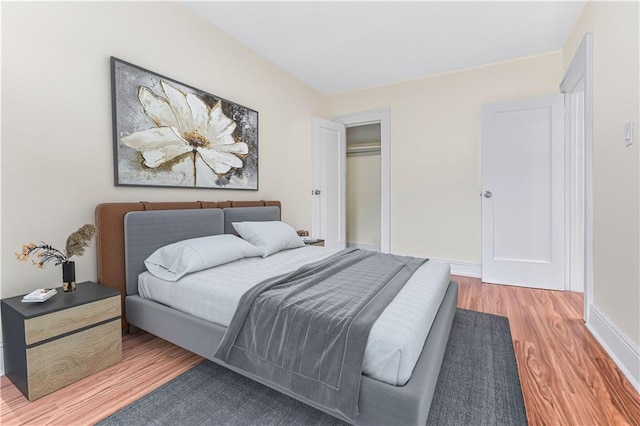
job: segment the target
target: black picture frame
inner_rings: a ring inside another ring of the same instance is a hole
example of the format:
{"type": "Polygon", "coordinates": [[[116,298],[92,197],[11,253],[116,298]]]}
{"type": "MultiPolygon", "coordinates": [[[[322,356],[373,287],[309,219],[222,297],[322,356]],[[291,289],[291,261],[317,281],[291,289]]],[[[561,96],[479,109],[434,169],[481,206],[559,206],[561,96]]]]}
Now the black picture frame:
{"type": "Polygon", "coordinates": [[[254,110],[112,56],[110,60],[111,76],[114,161],[114,182],[116,186],[135,186],[243,190],[258,191],[258,112],[254,110]]]}

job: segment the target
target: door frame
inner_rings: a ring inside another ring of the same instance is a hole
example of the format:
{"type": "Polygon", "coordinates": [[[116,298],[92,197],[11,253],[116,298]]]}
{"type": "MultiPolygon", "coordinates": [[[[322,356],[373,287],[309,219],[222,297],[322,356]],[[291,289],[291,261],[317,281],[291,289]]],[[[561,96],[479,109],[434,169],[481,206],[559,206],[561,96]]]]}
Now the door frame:
{"type": "Polygon", "coordinates": [[[585,286],[585,276],[584,272],[585,258],[584,242],[585,214],[584,204],[585,200],[585,161],[584,126],[585,121],[584,112],[584,80],[580,79],[572,92],[565,93],[565,166],[566,172],[565,179],[567,186],[565,193],[566,216],[565,220],[567,228],[565,238],[565,244],[567,248],[567,256],[565,266],[565,273],[567,277],[567,284],[564,290],[584,292],[585,286]]]}
{"type": "Polygon", "coordinates": [[[568,155],[566,159],[568,177],[578,179],[578,186],[582,185],[584,193],[575,193],[571,189],[575,186],[570,184],[565,186],[565,198],[567,205],[579,209],[578,220],[571,215],[571,208],[566,209],[566,240],[568,249],[566,267],[568,278],[566,288],[568,290],[575,288],[576,282],[572,288],[571,272],[580,269],[584,272],[584,321],[588,323],[590,307],[593,302],[593,33],[587,33],[583,38],[560,84],[560,91],[565,94],[565,118],[567,126],[566,151],[568,155]],[[576,101],[583,103],[579,106],[584,110],[584,123],[577,122],[573,113],[576,101]],[[581,126],[583,137],[579,138],[571,129],[575,129],[577,125],[581,126]],[[580,155],[584,160],[584,172],[579,174],[580,155]],[[581,92],[585,94],[581,97],[575,95],[581,92]],[[585,219],[579,224],[580,218],[585,219]]]}
{"type": "Polygon", "coordinates": [[[347,128],[351,127],[380,123],[381,147],[381,214],[380,251],[383,253],[391,253],[390,241],[391,237],[390,230],[391,215],[390,202],[390,109],[382,109],[343,115],[332,118],[335,121],[344,124],[347,128]]]}

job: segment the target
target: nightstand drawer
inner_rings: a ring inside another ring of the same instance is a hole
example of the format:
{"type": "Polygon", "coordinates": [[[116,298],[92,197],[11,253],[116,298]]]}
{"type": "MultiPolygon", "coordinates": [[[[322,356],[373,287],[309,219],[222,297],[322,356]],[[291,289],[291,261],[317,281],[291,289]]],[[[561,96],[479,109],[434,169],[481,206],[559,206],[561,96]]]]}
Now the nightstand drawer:
{"type": "Polygon", "coordinates": [[[120,294],[112,289],[90,282],[77,283],[77,292],[65,293],[58,289],[58,293],[43,303],[22,303],[22,295],[1,300],[2,333],[5,374],[24,395],[32,401],[120,361],[122,357],[121,318],[120,294]]]}
{"type": "MultiPolygon", "coordinates": [[[[28,398],[32,401],[118,362],[122,359],[122,345],[120,317],[112,321],[27,349],[26,355],[28,382],[28,398]]],[[[118,298],[118,309],[120,307],[118,298]]]]}
{"type": "Polygon", "coordinates": [[[31,345],[35,343],[83,328],[121,315],[120,296],[115,296],[109,298],[81,305],[44,315],[25,320],[25,341],[26,345],[31,345]]]}

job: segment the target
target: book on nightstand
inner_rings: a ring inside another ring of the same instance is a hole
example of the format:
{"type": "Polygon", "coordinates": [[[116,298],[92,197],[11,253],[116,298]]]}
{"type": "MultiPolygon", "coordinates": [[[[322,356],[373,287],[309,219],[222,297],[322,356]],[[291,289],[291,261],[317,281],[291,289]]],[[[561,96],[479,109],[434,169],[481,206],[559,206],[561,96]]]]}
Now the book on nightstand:
{"type": "Polygon", "coordinates": [[[318,243],[324,241],[324,240],[318,238],[308,237],[301,237],[304,243],[308,245],[313,245],[318,243]]]}
{"type": "Polygon", "coordinates": [[[58,291],[54,288],[45,288],[43,289],[38,289],[33,291],[22,298],[22,302],[28,303],[35,302],[43,302],[54,296],[58,291]]]}

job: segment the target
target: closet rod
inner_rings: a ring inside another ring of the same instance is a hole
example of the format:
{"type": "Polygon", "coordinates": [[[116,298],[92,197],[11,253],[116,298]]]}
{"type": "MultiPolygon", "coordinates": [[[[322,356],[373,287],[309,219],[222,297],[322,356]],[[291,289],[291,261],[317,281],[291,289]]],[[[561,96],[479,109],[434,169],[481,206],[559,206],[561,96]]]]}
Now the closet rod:
{"type": "Polygon", "coordinates": [[[366,153],[375,154],[380,154],[381,150],[380,143],[376,144],[367,144],[347,145],[346,149],[347,155],[352,154],[362,154],[366,153]]]}

